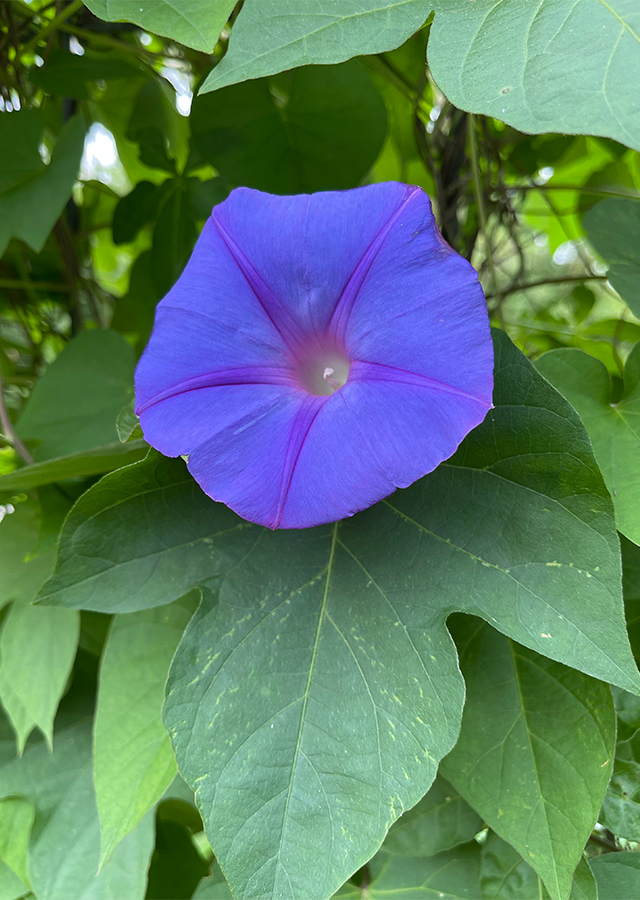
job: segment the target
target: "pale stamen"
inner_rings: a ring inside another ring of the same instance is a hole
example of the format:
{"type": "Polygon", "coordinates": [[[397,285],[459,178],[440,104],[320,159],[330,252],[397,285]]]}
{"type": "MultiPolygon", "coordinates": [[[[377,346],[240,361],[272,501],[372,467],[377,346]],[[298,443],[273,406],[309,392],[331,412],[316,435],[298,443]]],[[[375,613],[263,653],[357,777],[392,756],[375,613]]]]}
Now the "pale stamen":
{"type": "Polygon", "coordinates": [[[343,385],[335,379],[330,377],[335,373],[335,369],[330,367],[325,367],[323,374],[323,378],[335,391],[343,385]]]}

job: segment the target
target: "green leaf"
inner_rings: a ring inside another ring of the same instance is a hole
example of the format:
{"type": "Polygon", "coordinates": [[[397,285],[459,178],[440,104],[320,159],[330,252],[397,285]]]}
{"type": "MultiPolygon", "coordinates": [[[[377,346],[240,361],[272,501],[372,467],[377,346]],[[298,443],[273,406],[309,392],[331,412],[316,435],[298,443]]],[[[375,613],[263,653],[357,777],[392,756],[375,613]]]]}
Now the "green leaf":
{"type": "Polygon", "coordinates": [[[94,728],[94,780],[102,830],[102,861],[108,858],[119,843],[144,817],[173,781],[176,771],[175,761],[168,736],[162,724],[161,714],[166,678],[170,663],[185,627],[199,599],[199,592],[194,592],[181,600],[160,608],[114,618],[101,663],[97,710],[94,728]]]}
{"type": "Polygon", "coordinates": [[[119,440],[124,443],[127,442],[137,443],[138,439],[142,437],[142,431],[139,420],[135,413],[135,399],[132,399],[129,403],[125,405],[118,415],[116,422],[119,440]]]}
{"type": "Polygon", "coordinates": [[[364,894],[339,892],[338,897],[362,896],[369,900],[396,900],[400,898],[409,900],[458,900],[478,898],[480,894],[479,880],[480,846],[474,842],[425,858],[404,858],[382,852],[371,861],[374,878],[364,894]]]}
{"type": "Polygon", "coordinates": [[[182,460],[168,460],[151,450],[146,460],[106,476],[83,495],[70,512],[59,550],[58,571],[41,596],[42,602],[108,612],[130,612],[162,605],[179,598],[211,573],[215,538],[218,534],[242,537],[244,532],[250,532],[253,539],[258,535],[255,526],[241,520],[225,506],[212,502],[189,475],[182,460]],[[99,534],[103,542],[102,559],[93,555],[99,534]],[[148,528],[139,530],[145,505],[148,510],[148,528]],[[125,527],[128,520],[139,535],[138,539],[125,527]]]}
{"type": "MultiPolygon", "coordinates": [[[[625,611],[632,649],[636,658],[640,658],[640,547],[621,536],[621,544],[623,567],[623,591],[625,606],[625,611]]],[[[638,714],[633,727],[640,727],[640,707],[638,714]]]]}
{"type": "Polygon", "coordinates": [[[131,396],[133,387],[134,356],[130,345],[114,331],[94,330],[82,333],[71,341],[49,367],[36,385],[17,424],[16,430],[23,441],[38,442],[33,453],[37,460],[49,459],[81,452],[119,441],[115,423],[119,412],[131,396]]]}
{"type": "Polygon", "coordinates": [[[430,856],[471,840],[483,828],[483,822],[478,815],[446,780],[439,775],[427,793],[414,807],[403,814],[392,826],[385,840],[383,847],[386,852],[406,857],[422,857],[430,856]]]}
{"type": "MultiPolygon", "coordinates": [[[[480,880],[483,900],[548,900],[549,895],[533,869],[525,862],[517,851],[491,831],[482,847],[481,855],[480,880]]],[[[596,882],[586,860],[582,856],[575,873],[569,900],[598,900],[596,882]]]]}
{"type": "Polygon", "coordinates": [[[593,247],[610,265],[607,276],[611,284],[629,306],[634,314],[640,318],[640,203],[630,200],[610,198],[600,202],[589,210],[584,217],[583,226],[593,247]]]}
{"type": "Polygon", "coordinates": [[[53,47],[45,66],[41,68],[35,67],[29,70],[29,80],[37,87],[50,94],[84,100],[90,98],[89,83],[97,81],[106,81],[148,77],[149,71],[133,57],[118,56],[112,51],[108,53],[96,52],[84,47],[84,54],[79,56],[57,47],[53,47]]]}
{"type": "Polygon", "coordinates": [[[480,880],[482,900],[534,900],[543,896],[543,889],[539,877],[514,848],[493,832],[489,832],[481,850],[480,880]]]}
{"type": "Polygon", "coordinates": [[[13,796],[0,800],[0,859],[20,880],[26,886],[30,885],[28,866],[30,836],[34,820],[35,812],[33,803],[25,797],[13,796]]]}
{"type": "MultiPolygon", "coordinates": [[[[618,740],[613,775],[608,787],[599,821],[618,836],[633,841],[640,841],[640,701],[638,697],[614,688],[614,696],[618,718],[618,740]]],[[[626,616],[632,647],[637,659],[640,657],[640,547],[622,537],[623,585],[626,616]]]]}
{"type": "Polygon", "coordinates": [[[182,773],[194,788],[213,849],[236,893],[324,899],[375,852],[390,825],[404,809],[415,804],[434,778],[438,759],[453,745],[463,693],[448,635],[440,623],[429,626],[418,611],[382,593],[343,548],[336,529],[301,533],[277,542],[259,541],[253,534],[232,577],[205,591],[202,605],[184,634],[169,676],[165,717],[182,773]],[[310,860],[303,850],[311,842],[325,850],[310,860]],[[254,783],[250,798],[240,786],[250,770],[254,783]],[[252,572],[261,572],[260,587],[251,588],[252,572]],[[281,562],[296,557],[295,569],[281,562]],[[379,668],[386,673],[384,680],[375,677],[379,668]],[[439,661],[428,668],[432,655],[439,661]]]}
{"type": "Polygon", "coordinates": [[[219,866],[214,862],[211,874],[207,877],[201,880],[193,896],[193,900],[233,900],[230,889],[219,866]]]}
{"type": "Polygon", "coordinates": [[[334,0],[330,7],[320,9],[314,0],[297,0],[294,10],[289,0],[247,0],[233,28],[228,53],[205,80],[203,92],[310,63],[336,63],[360,54],[378,53],[397,47],[422,25],[431,9],[436,7],[428,47],[429,63],[438,86],[455,106],[468,111],[493,116],[524,132],[554,132],[605,135],[640,150],[635,86],[640,79],[640,45],[637,7],[631,0],[610,0],[606,4],[585,0],[542,0],[537,6],[526,0],[513,0],[508,4],[487,0],[382,0],[334,0]]]}
{"type": "Polygon", "coordinates": [[[364,68],[355,60],[339,66],[322,68],[308,67],[294,71],[284,82],[260,80],[251,81],[198,97],[193,104],[191,119],[193,142],[202,156],[233,183],[284,194],[355,187],[371,167],[383,145],[387,126],[385,106],[364,68]]]}
{"type": "Polygon", "coordinates": [[[636,86],[640,80],[640,11],[634,0],[541,0],[537,3],[521,0],[502,3],[491,0],[434,0],[435,14],[428,46],[429,64],[436,83],[451,102],[460,109],[497,118],[526,133],[554,132],[603,135],[640,150],[640,126],[638,117],[636,86]]]}
{"type": "Polygon", "coordinates": [[[576,870],[574,876],[570,900],[599,900],[597,883],[587,860],[583,857],[580,861],[576,870]]]}
{"type": "Polygon", "coordinates": [[[608,853],[591,860],[590,864],[597,881],[599,900],[624,900],[640,896],[640,853],[608,853]]]}
{"type": "Polygon", "coordinates": [[[0,895],[3,900],[20,900],[20,898],[29,897],[29,888],[13,871],[4,861],[0,860],[0,895]]]}
{"type": "Polygon", "coordinates": [[[613,776],[608,787],[599,821],[616,835],[630,841],[640,841],[640,728],[630,739],[618,741],[613,776]]]}
{"type": "Polygon", "coordinates": [[[51,745],[54,718],[75,658],[79,633],[79,615],[77,611],[38,606],[23,602],[13,604],[3,624],[0,639],[1,672],[0,693],[5,707],[13,722],[17,735],[19,752],[22,753],[26,740],[34,727],[39,727],[51,745]]]}
{"type": "Polygon", "coordinates": [[[625,371],[624,396],[619,402],[612,403],[612,379],[602,363],[579,349],[560,349],[544,354],[536,360],[536,367],[569,401],[579,414],[590,437],[596,458],[613,499],[618,529],[636,544],[640,544],[640,480],[637,476],[640,466],[640,345],[638,343],[628,358],[625,371]]]}
{"type": "Polygon", "coordinates": [[[399,46],[422,26],[433,6],[431,0],[336,0],[322,7],[314,0],[297,0],[293,6],[290,0],[246,0],[233,28],[227,54],[205,80],[201,92],[211,91],[225,86],[304,65],[338,63],[357,55],[378,53],[399,46]]]}
{"type": "Polygon", "coordinates": [[[114,244],[128,243],[134,240],[139,230],[146,224],[153,221],[157,215],[157,211],[162,195],[162,188],[148,181],[140,181],[129,194],[119,200],[115,208],[112,222],[113,240],[114,244]]]}
{"type": "Polygon", "coordinates": [[[191,897],[195,888],[208,871],[208,865],[198,851],[192,839],[190,830],[183,824],[158,815],[156,827],[156,844],[150,867],[146,900],[165,900],[172,898],[191,897]]]}
{"type": "Polygon", "coordinates": [[[195,218],[200,221],[208,219],[214,207],[226,199],[229,193],[229,188],[227,180],[220,177],[212,178],[202,182],[198,178],[192,177],[187,180],[187,187],[191,211],[195,218]]]}
{"type": "Polygon", "coordinates": [[[55,733],[52,753],[43,741],[30,743],[21,759],[11,758],[5,737],[0,745],[0,796],[24,795],[34,803],[36,812],[30,855],[30,868],[33,890],[39,900],[137,900],[143,900],[146,886],[146,872],[153,845],[153,820],[150,815],[119,846],[111,859],[98,874],[100,838],[98,815],[91,782],[91,721],[84,719],[55,733]]]}
{"type": "Polygon", "coordinates": [[[26,114],[21,111],[0,116],[0,146],[14,140],[17,147],[24,148],[26,169],[22,171],[13,164],[4,183],[11,185],[0,193],[0,257],[3,254],[11,237],[23,239],[36,253],[40,251],[69,198],[76,179],[84,146],[86,127],[83,118],[75,115],[64,125],[57,138],[49,166],[35,167],[35,155],[38,151],[39,136],[32,117],[28,118],[24,126],[4,123],[26,114]],[[22,178],[30,172],[30,177],[22,178]]]}
{"type": "Polygon", "coordinates": [[[79,452],[33,464],[0,476],[0,491],[25,491],[37,487],[73,478],[82,478],[107,472],[138,461],[144,457],[148,451],[148,446],[143,440],[139,439],[125,444],[118,442],[105,446],[79,452]]]}
{"type": "Polygon", "coordinates": [[[142,252],[135,261],[131,270],[128,294],[117,300],[111,325],[112,328],[122,333],[138,335],[137,349],[141,352],[144,348],[152,330],[156,306],[162,296],[162,292],[157,290],[154,283],[154,275],[151,249],[142,252]]]}
{"type": "Polygon", "coordinates": [[[2,194],[19,184],[39,176],[45,168],[38,149],[44,127],[44,119],[41,111],[37,109],[30,109],[2,116],[0,120],[0,156],[2,160],[2,170],[0,174],[0,193],[2,194]]]}
{"type": "Polygon", "coordinates": [[[61,540],[57,572],[41,593],[43,602],[108,611],[128,611],[169,602],[208,578],[203,604],[187,628],[172,665],[164,714],[182,774],[196,790],[209,838],[234,891],[324,900],[375,852],[398,814],[416,804],[433,781],[438,761],[456,741],[463,696],[455,651],[443,622],[456,609],[480,615],[531,648],[635,691],[639,684],[623,625],[618,544],[609,499],[578,417],[501,332],[496,333],[496,407],[451,460],[429,476],[364,513],[333,527],[273,532],[251,525],[203,495],[180,462],[156,456],[107,476],[82,497],[68,517],[61,540]]]}
{"type": "Polygon", "coordinates": [[[27,602],[31,602],[45,581],[51,575],[52,559],[40,557],[32,559],[31,554],[35,551],[41,527],[42,513],[39,503],[34,500],[24,500],[8,506],[15,511],[5,513],[0,519],[0,608],[13,600],[27,602]]]}
{"type": "Polygon", "coordinates": [[[574,871],[597,819],[612,769],[615,749],[615,715],[609,686],[518,646],[484,623],[466,620],[460,623],[463,648],[459,658],[468,689],[460,737],[452,753],[442,762],[441,771],[495,832],[510,843],[540,876],[554,900],[569,898],[574,871]]]}
{"type": "Polygon", "coordinates": [[[200,0],[180,0],[179,4],[170,0],[138,0],[134,3],[129,0],[85,0],[85,5],[97,16],[107,21],[130,21],[149,31],[171,39],[205,53],[212,53],[220,34],[236,3],[236,0],[209,0],[205,3],[200,0]]]}
{"type": "Polygon", "coordinates": [[[165,197],[160,207],[154,231],[150,257],[149,257],[151,280],[157,296],[161,296],[169,291],[180,275],[189,257],[196,239],[196,230],[186,187],[181,179],[175,179],[167,189],[165,197]]]}

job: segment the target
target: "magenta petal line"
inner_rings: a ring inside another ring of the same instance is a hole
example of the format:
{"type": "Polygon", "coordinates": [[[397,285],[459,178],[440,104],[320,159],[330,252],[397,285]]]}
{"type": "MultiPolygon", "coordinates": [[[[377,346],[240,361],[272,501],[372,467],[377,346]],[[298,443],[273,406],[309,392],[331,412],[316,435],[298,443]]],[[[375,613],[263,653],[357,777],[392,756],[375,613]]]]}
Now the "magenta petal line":
{"type": "Polygon", "coordinates": [[[263,280],[238,246],[216,218],[213,213],[211,219],[225,245],[275,328],[284,340],[292,350],[304,342],[305,336],[302,330],[293,317],[283,306],[263,280]]]}
{"type": "Polygon", "coordinates": [[[309,395],[303,403],[296,416],[290,434],[282,474],[276,518],[272,528],[277,528],[280,524],[296,467],[305,442],[313,424],[322,408],[329,398],[325,396],[317,396],[309,395]]]}
{"type": "Polygon", "coordinates": [[[390,217],[378,233],[359,261],[340,296],[331,317],[329,328],[339,341],[343,340],[351,312],[361,287],[376,257],[393,227],[412,198],[417,193],[421,193],[420,188],[412,188],[407,194],[400,205],[390,217]]]}
{"type": "Polygon", "coordinates": [[[178,384],[159,393],[150,400],[136,408],[136,414],[140,414],[152,406],[164,400],[192,391],[220,386],[241,385],[279,385],[289,388],[299,389],[299,385],[289,370],[284,368],[253,366],[222,370],[218,372],[205,373],[183,381],[178,384]]]}
{"type": "Polygon", "coordinates": [[[349,379],[371,382],[390,382],[428,388],[462,397],[476,402],[489,409],[494,405],[489,401],[456,387],[425,375],[388,365],[364,360],[352,360],[349,379]]]}

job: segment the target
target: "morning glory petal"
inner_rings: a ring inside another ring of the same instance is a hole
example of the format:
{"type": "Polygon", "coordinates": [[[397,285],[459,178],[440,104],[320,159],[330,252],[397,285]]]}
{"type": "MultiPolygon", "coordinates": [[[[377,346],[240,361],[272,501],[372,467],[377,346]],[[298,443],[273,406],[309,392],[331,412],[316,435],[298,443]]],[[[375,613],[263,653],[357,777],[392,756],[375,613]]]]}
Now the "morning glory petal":
{"type": "Polygon", "coordinates": [[[489,404],[472,397],[433,389],[430,384],[372,379],[362,365],[359,372],[325,404],[309,431],[290,484],[279,527],[298,528],[338,520],[352,515],[389,495],[398,487],[406,487],[435,468],[454,453],[464,435],[484,419],[489,404]]]}
{"type": "Polygon", "coordinates": [[[136,407],[137,411],[163,391],[179,385],[184,381],[208,372],[248,365],[280,365],[288,352],[286,344],[211,221],[209,220],[180,279],[158,306],[152,337],[136,370],[136,407]]]}
{"type": "Polygon", "coordinates": [[[491,401],[493,356],[484,297],[473,268],[443,240],[435,224],[428,197],[419,189],[410,195],[395,223],[387,232],[368,268],[357,295],[334,314],[335,327],[343,334],[352,358],[382,364],[389,368],[418,373],[476,395],[489,407],[491,401]],[[393,299],[394,294],[402,296],[401,303],[393,299]]]}
{"type": "Polygon", "coordinates": [[[183,276],[158,308],[154,331],[136,374],[136,406],[147,441],[166,455],[189,455],[189,469],[208,496],[225,503],[246,519],[271,527],[304,528],[352,515],[429,472],[452,454],[466,434],[483,419],[491,405],[493,354],[484,299],[474,269],[444,242],[435,224],[428,199],[418,187],[385,183],[347,192],[280,198],[240,188],[213,211],[183,276]]]}
{"type": "Polygon", "coordinates": [[[270,290],[306,332],[324,330],[335,309],[337,301],[358,265],[409,195],[420,189],[393,182],[373,185],[357,190],[285,197],[275,196],[244,188],[235,190],[228,200],[215,209],[213,217],[244,253],[270,290]]]}
{"type": "MultiPolygon", "coordinates": [[[[298,463],[299,456],[315,420],[325,404],[324,398],[295,392],[283,393],[268,406],[246,416],[240,422],[228,427],[200,446],[190,456],[188,466],[195,479],[213,499],[224,502],[241,516],[272,528],[280,527],[287,501],[291,480],[298,463]]],[[[303,524],[294,527],[307,527],[303,524]]]]}

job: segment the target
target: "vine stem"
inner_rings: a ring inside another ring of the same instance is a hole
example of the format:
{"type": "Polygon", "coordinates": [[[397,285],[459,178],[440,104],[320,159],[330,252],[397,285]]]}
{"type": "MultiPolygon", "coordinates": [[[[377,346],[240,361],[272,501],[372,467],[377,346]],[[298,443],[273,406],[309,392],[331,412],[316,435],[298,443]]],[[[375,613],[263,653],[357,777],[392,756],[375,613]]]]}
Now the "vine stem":
{"type": "Polygon", "coordinates": [[[526,192],[531,191],[549,192],[558,191],[566,191],[577,192],[588,195],[601,196],[606,196],[634,200],[640,200],[640,193],[629,191],[620,191],[604,188],[598,188],[576,185],[554,184],[545,184],[515,185],[507,184],[505,188],[506,191],[526,192]]]}
{"type": "Polygon", "coordinates": [[[19,454],[27,464],[33,464],[33,458],[27,449],[17,436],[12,422],[10,418],[5,404],[4,395],[4,386],[1,371],[0,369],[0,420],[4,435],[7,441],[19,454]]]}
{"type": "Polygon", "coordinates": [[[68,285],[55,282],[33,282],[28,280],[0,278],[0,289],[17,289],[28,290],[30,289],[60,293],[65,293],[71,291],[68,285]]]}
{"type": "Polygon", "coordinates": [[[487,220],[480,174],[476,130],[476,116],[469,113],[469,130],[472,176],[480,226],[483,236],[487,261],[489,268],[493,289],[492,297],[496,300],[496,312],[500,325],[504,328],[504,321],[501,306],[503,296],[498,287],[497,274],[494,262],[491,244],[487,229],[487,220]]]}
{"type": "MultiPolygon", "coordinates": [[[[593,275],[585,273],[585,275],[549,277],[526,283],[514,285],[506,290],[500,293],[500,298],[519,291],[523,291],[532,288],[546,285],[578,282],[591,281],[608,281],[608,275],[593,275]]],[[[488,299],[493,299],[499,295],[490,293],[486,295],[488,299]]]]}

